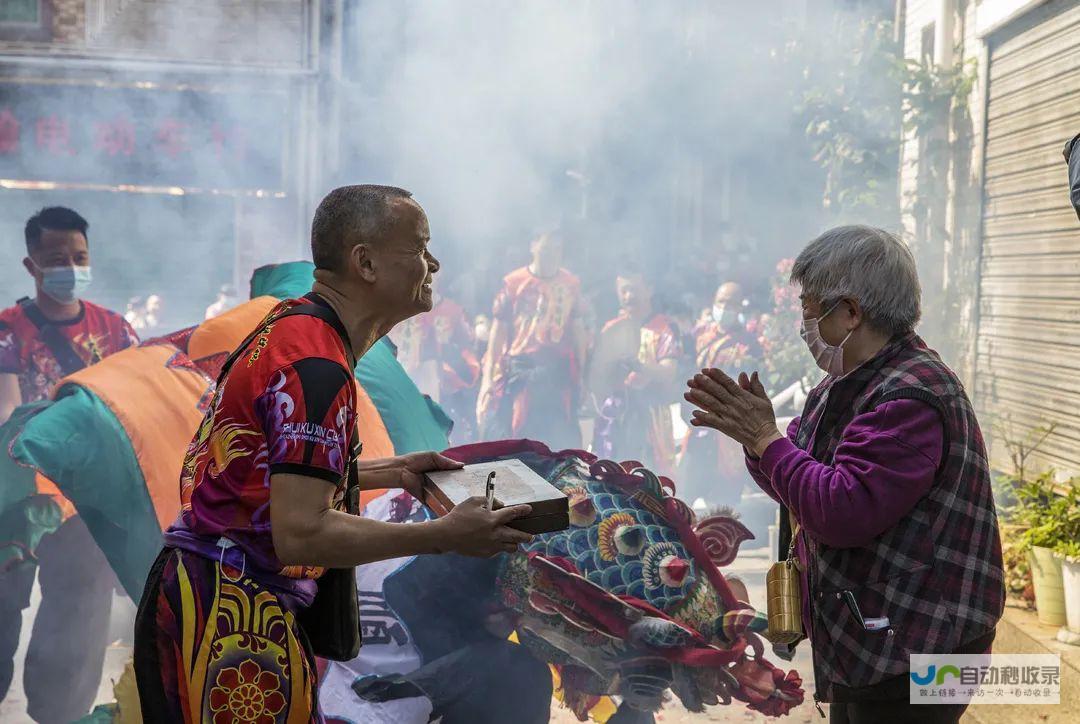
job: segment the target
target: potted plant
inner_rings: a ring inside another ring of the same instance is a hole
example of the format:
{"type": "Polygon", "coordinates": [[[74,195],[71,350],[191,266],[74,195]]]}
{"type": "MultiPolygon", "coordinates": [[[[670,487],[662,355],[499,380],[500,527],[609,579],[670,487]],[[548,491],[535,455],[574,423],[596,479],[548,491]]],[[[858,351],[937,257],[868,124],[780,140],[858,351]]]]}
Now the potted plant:
{"type": "Polygon", "coordinates": [[[1053,541],[1035,536],[1028,541],[1028,560],[1031,571],[1035,597],[1035,603],[1039,621],[1044,624],[1058,626],[1066,624],[1065,601],[1061,562],[1053,553],[1053,547],[1044,544],[1053,541]]]}
{"type": "Polygon", "coordinates": [[[1061,559],[1063,582],[1063,589],[1065,601],[1066,626],[1070,633],[1077,635],[1070,638],[1075,642],[1076,636],[1080,636],[1080,540],[1075,539],[1070,541],[1064,541],[1055,546],[1055,554],[1061,559]]]}
{"type": "Polygon", "coordinates": [[[1023,546],[1028,552],[1028,560],[1031,570],[1039,622],[1060,627],[1066,623],[1065,598],[1061,558],[1055,555],[1055,548],[1076,541],[1080,536],[1080,506],[1077,498],[1078,488],[1071,485],[1066,495],[1056,495],[1053,472],[1048,472],[1016,489],[1017,503],[1015,514],[1018,521],[1028,527],[1021,537],[1023,546]]]}

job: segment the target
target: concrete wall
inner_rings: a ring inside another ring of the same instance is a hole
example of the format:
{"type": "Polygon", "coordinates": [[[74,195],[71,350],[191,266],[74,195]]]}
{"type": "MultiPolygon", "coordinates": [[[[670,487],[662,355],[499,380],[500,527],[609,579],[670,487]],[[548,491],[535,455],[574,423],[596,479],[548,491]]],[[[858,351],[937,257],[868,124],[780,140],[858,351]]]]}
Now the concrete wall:
{"type": "Polygon", "coordinates": [[[103,47],[126,53],[135,53],[174,59],[226,63],[263,64],[277,66],[304,66],[309,49],[307,38],[307,7],[311,4],[303,0],[139,0],[127,3],[106,22],[90,43],[94,47],[103,47]]]}
{"type": "Polygon", "coordinates": [[[977,80],[965,106],[947,124],[920,138],[909,131],[902,146],[900,185],[903,235],[917,257],[924,288],[924,336],[958,372],[970,390],[974,381],[976,336],[979,323],[978,298],[982,196],[982,156],[986,89],[987,51],[982,34],[1030,8],[1032,0],[908,0],[906,10],[904,56],[918,61],[923,51],[923,30],[934,23],[934,61],[942,66],[963,65],[976,68],[977,80]],[[949,150],[931,157],[921,151],[936,142],[945,141],[949,150]]]}
{"type": "MultiPolygon", "coordinates": [[[[46,0],[51,39],[0,40],[0,77],[30,77],[36,82],[58,79],[121,85],[150,82],[166,86],[189,85],[199,88],[232,89],[240,95],[247,88],[282,90],[288,102],[290,125],[283,151],[286,183],[285,198],[241,195],[231,199],[231,208],[214,205],[214,220],[181,215],[183,224],[193,229],[229,224],[234,230],[231,249],[221,249],[222,263],[234,269],[239,288],[244,289],[250,269],[263,264],[305,257],[311,213],[321,187],[316,160],[322,138],[314,121],[320,99],[318,46],[321,11],[335,0],[46,0]]],[[[118,195],[107,191],[81,203],[104,214],[121,214],[128,204],[118,195]]],[[[26,193],[0,190],[0,210],[23,217],[26,193]]],[[[34,196],[33,204],[59,203],[87,189],[61,188],[34,196]]],[[[103,176],[101,185],[114,183],[103,176]]]]}
{"type": "Polygon", "coordinates": [[[52,30],[55,43],[80,44],[85,41],[86,15],[86,0],[53,0],[52,30]]]}
{"type": "Polygon", "coordinates": [[[310,66],[312,9],[319,7],[319,0],[46,0],[51,6],[51,40],[0,41],[0,52],[28,55],[142,58],[146,59],[239,65],[256,65],[280,68],[301,68],[310,66]]]}

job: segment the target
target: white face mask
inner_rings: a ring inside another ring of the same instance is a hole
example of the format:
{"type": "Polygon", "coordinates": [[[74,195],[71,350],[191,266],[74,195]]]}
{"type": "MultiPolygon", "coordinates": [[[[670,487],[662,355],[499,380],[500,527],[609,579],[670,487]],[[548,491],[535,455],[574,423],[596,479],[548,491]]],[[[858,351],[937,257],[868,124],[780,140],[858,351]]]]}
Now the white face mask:
{"type": "Polygon", "coordinates": [[[711,317],[713,322],[726,328],[730,328],[741,322],[740,316],[736,309],[726,305],[722,305],[714,304],[711,311],[711,317]]]}
{"type": "Polygon", "coordinates": [[[835,346],[829,344],[821,337],[819,325],[821,321],[835,310],[842,302],[838,302],[817,319],[803,319],[800,334],[813,356],[818,367],[830,375],[837,377],[844,375],[843,354],[843,346],[850,337],[854,330],[850,331],[841,343],[835,346]]]}
{"type": "Polygon", "coordinates": [[[57,302],[63,304],[70,304],[79,299],[89,286],[92,280],[91,268],[87,266],[71,266],[41,267],[31,260],[35,267],[39,269],[42,275],[41,291],[57,302]]]}

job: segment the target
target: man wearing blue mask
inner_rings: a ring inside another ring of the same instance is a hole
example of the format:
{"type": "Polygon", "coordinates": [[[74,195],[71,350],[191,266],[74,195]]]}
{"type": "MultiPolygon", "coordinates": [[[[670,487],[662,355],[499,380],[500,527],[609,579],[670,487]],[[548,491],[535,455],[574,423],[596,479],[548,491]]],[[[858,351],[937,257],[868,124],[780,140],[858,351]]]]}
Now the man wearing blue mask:
{"type": "MultiPolygon", "coordinates": [[[[85,715],[95,698],[102,672],[114,578],[107,562],[74,508],[53,489],[38,492],[53,494],[68,517],[55,532],[44,537],[36,548],[37,566],[25,559],[0,572],[0,700],[5,696],[13,679],[13,659],[18,643],[23,609],[28,605],[35,574],[39,572],[42,597],[25,662],[24,683],[29,715],[39,722],[71,721],[85,715]]],[[[138,342],[135,333],[121,315],[80,299],[91,279],[86,220],[70,208],[47,207],[29,219],[25,228],[27,256],[22,263],[35,282],[35,297],[23,299],[0,313],[0,424],[7,421],[15,407],[46,398],[58,380],[138,342]]]]}

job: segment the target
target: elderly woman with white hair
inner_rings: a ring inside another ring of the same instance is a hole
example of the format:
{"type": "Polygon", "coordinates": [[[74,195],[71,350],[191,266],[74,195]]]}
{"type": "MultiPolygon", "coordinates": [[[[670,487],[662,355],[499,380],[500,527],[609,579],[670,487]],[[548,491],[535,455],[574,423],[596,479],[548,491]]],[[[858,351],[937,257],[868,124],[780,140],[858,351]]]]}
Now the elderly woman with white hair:
{"type": "Polygon", "coordinates": [[[862,226],[843,226],[825,232],[805,248],[795,262],[790,281],[801,286],[803,312],[802,336],[825,375],[784,435],[777,428],[773,408],[756,373],[734,380],[717,370],[704,370],[690,381],[686,398],[696,406],[693,425],[713,427],[745,446],[749,471],[759,486],[791,514],[782,516],[783,530],[801,572],[803,634],[812,644],[817,700],[829,702],[831,722],[957,722],[967,705],[916,706],[909,704],[910,655],[989,652],[1005,601],[1001,549],[983,437],[971,404],[959,379],[913,330],[920,317],[920,289],[914,259],[905,245],[884,230],[862,226]]]}

